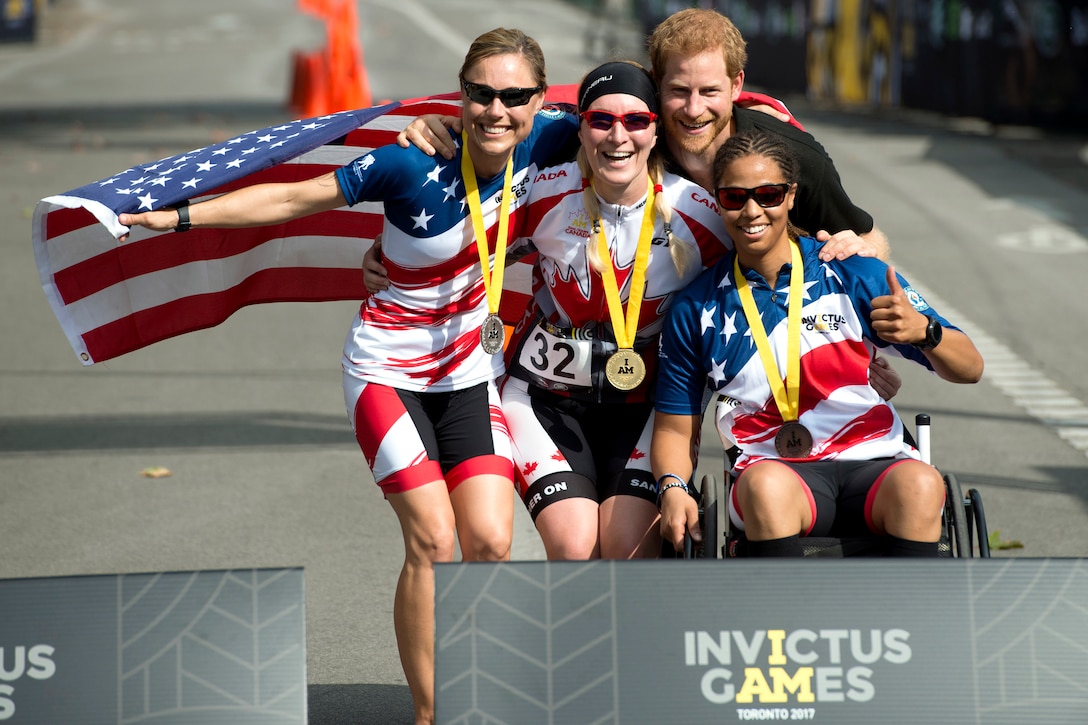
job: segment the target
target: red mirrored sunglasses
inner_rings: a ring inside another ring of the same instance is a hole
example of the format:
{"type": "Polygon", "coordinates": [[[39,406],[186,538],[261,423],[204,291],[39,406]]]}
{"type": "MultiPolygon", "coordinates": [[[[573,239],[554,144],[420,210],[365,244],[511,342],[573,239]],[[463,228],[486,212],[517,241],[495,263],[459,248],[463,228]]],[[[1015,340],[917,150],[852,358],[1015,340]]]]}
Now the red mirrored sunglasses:
{"type": "Polygon", "coordinates": [[[621,123],[628,132],[644,130],[659,117],[650,111],[640,112],[632,112],[624,114],[615,114],[600,110],[590,110],[578,114],[592,128],[596,130],[610,130],[617,123],[621,123]]]}

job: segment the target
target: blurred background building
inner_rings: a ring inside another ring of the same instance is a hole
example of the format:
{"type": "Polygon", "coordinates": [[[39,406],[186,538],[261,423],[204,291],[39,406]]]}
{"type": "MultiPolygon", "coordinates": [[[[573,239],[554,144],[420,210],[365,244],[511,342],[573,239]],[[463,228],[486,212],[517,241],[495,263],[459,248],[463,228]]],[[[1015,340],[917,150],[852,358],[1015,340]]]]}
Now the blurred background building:
{"type": "Polygon", "coordinates": [[[748,40],[748,82],[776,94],[803,93],[811,99],[857,106],[918,108],[959,116],[973,116],[995,123],[1026,124],[1084,129],[1088,116],[1088,0],[698,0],[570,0],[608,16],[620,3],[647,35],[662,18],[689,5],[713,8],[730,17],[748,40]]]}

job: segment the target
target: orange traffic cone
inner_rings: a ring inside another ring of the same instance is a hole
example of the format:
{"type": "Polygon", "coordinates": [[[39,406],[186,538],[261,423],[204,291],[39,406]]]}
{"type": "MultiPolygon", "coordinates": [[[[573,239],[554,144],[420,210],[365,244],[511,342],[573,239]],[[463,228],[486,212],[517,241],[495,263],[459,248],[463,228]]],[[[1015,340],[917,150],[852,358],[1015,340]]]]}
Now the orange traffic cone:
{"type": "Polygon", "coordinates": [[[298,0],[297,5],[300,11],[313,15],[323,20],[327,20],[333,17],[331,5],[332,0],[298,0]]]}
{"type": "Polygon", "coordinates": [[[341,0],[336,18],[327,24],[330,55],[330,69],[334,88],[331,101],[336,110],[355,109],[371,106],[371,100],[365,72],[362,62],[362,54],[358,36],[358,23],[355,3],[351,0],[341,0]]]}
{"type": "Polygon", "coordinates": [[[311,82],[306,54],[297,50],[292,53],[292,82],[289,101],[289,107],[292,113],[302,116],[306,101],[310,93],[311,82]]]}
{"type": "Polygon", "coordinates": [[[372,101],[358,37],[358,24],[355,0],[297,0],[300,11],[315,15],[325,21],[326,47],[312,53],[295,53],[294,74],[290,103],[293,110],[305,117],[311,117],[339,111],[370,107],[372,101]]]}
{"type": "Polygon", "coordinates": [[[306,56],[307,75],[309,79],[309,89],[305,96],[301,116],[308,118],[328,114],[334,110],[331,105],[328,54],[324,48],[306,56]]]}

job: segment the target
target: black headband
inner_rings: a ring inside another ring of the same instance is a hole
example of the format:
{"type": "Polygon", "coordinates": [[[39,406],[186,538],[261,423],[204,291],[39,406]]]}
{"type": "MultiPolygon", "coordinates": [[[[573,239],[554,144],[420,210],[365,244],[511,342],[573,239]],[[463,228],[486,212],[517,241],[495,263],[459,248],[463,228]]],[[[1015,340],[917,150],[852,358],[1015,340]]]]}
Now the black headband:
{"type": "Polygon", "coordinates": [[[612,94],[624,94],[633,96],[645,102],[649,110],[656,114],[658,110],[657,89],[648,72],[640,67],[626,62],[608,62],[594,69],[585,77],[579,89],[579,110],[584,112],[593,101],[602,96],[612,94]]]}

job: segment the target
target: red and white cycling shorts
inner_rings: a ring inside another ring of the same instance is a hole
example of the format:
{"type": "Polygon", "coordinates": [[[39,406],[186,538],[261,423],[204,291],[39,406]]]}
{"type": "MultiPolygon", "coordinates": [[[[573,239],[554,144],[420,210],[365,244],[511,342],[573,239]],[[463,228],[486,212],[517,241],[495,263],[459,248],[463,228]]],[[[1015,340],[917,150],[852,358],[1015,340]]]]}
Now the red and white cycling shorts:
{"type": "Polygon", "coordinates": [[[357,440],[376,481],[385,494],[404,492],[436,480],[444,480],[450,492],[465,479],[480,475],[498,475],[513,480],[513,467],[510,437],[494,383],[486,382],[463,390],[443,392],[412,392],[374,383],[344,374],[345,405],[357,440]]]}

